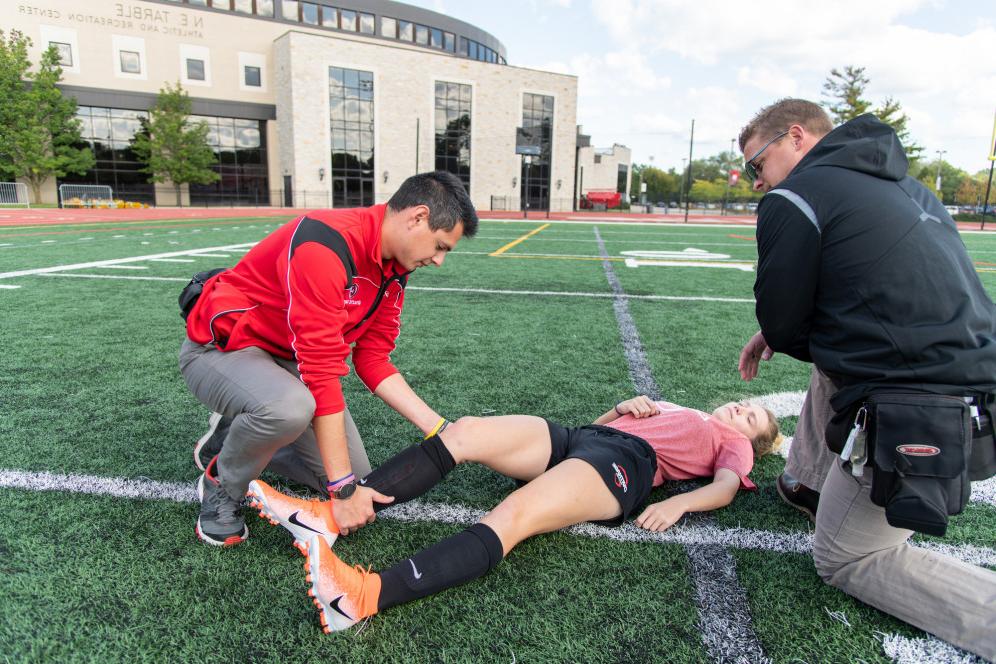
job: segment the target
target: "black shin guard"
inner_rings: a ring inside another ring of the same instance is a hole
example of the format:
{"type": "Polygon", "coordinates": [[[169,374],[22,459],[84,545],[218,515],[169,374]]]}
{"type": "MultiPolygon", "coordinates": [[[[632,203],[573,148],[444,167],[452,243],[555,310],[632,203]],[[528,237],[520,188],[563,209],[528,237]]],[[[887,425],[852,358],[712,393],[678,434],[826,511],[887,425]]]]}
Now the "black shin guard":
{"type": "Polygon", "coordinates": [[[382,584],[378,604],[378,611],[433,594],[448,588],[457,586],[482,576],[495,567],[503,559],[503,545],[494,531],[483,523],[477,523],[469,528],[426,549],[380,573],[382,584]]]}
{"type": "Polygon", "coordinates": [[[414,445],[394,456],[362,479],[362,485],[372,488],[381,493],[395,498],[394,502],[387,504],[373,503],[376,511],[417,498],[432,488],[450,472],[455,465],[454,459],[438,436],[433,436],[418,444],[414,445]]]}

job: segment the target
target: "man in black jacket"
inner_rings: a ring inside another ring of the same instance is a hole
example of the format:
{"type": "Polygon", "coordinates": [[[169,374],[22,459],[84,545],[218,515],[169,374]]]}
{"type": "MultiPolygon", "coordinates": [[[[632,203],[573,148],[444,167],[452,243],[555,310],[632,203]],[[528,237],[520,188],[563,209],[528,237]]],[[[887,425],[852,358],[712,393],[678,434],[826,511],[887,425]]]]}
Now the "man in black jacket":
{"type": "MultiPolygon", "coordinates": [[[[740,143],[755,190],[767,192],[759,205],[757,235],[759,257],[755,287],[756,311],[761,330],[743,349],[739,368],[747,381],[757,374],[758,362],[779,351],[814,365],[813,387],[801,427],[806,433],[795,440],[791,454],[809,458],[810,476],[827,477],[820,490],[813,551],[816,568],[824,580],[869,604],[986,658],[996,659],[996,573],[906,543],[913,531],[892,527],[870,497],[871,471],[855,478],[834,455],[821,451],[823,426],[833,410],[844,411],[879,386],[924,386],[949,395],[996,393],[996,309],[983,288],[953,221],[933,195],[907,174],[908,162],[894,130],[867,114],[834,129],[822,108],[805,100],[785,99],[763,109],[741,132],[740,143]]],[[[994,474],[991,437],[986,458],[973,458],[976,478],[994,474]]]]}

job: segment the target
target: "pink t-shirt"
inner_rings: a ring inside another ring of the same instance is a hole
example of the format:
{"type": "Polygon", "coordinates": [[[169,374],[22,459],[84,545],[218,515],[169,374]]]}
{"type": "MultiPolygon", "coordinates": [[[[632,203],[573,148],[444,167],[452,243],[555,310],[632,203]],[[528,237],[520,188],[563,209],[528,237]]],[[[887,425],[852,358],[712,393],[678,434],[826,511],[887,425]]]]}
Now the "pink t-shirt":
{"type": "Polygon", "coordinates": [[[714,476],[718,469],[726,468],[739,475],[742,488],[754,490],[756,486],[747,476],[752,468],[754,458],[752,446],[748,437],[707,413],[662,401],[657,403],[661,413],[640,420],[627,414],[605,425],[638,436],[648,442],[656,453],[658,465],[653,484],[658,487],[665,480],[678,480],[714,476]]]}

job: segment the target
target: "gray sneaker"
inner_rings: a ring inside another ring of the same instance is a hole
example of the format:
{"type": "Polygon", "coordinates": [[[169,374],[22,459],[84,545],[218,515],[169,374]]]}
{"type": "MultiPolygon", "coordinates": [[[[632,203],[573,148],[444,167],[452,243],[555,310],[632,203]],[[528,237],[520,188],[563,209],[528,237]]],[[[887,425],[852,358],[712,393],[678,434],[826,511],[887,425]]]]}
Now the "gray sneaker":
{"type": "Polygon", "coordinates": [[[212,458],[220,453],[232,422],[231,418],[225,417],[219,413],[212,413],[209,419],[209,427],[206,433],[196,442],[193,454],[195,465],[202,471],[206,469],[212,458]]]}
{"type": "Polygon", "coordinates": [[[198,481],[198,495],[201,502],[201,508],[196,528],[197,536],[207,544],[229,547],[243,542],[248,536],[248,529],[241,513],[241,501],[231,498],[221,485],[216,470],[217,457],[214,457],[198,481]]]}

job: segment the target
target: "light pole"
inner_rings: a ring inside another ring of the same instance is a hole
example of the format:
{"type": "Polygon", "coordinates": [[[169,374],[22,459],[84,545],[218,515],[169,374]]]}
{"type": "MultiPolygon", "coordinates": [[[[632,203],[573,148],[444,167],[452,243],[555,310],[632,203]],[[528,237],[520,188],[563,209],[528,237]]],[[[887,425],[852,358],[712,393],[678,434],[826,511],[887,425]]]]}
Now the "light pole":
{"type": "Polygon", "coordinates": [[[937,192],[939,198],[943,201],[941,193],[941,170],[942,160],[943,154],[945,154],[947,150],[938,150],[934,152],[938,155],[937,175],[936,176],[935,188],[937,192]]]}

